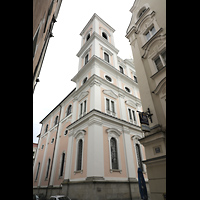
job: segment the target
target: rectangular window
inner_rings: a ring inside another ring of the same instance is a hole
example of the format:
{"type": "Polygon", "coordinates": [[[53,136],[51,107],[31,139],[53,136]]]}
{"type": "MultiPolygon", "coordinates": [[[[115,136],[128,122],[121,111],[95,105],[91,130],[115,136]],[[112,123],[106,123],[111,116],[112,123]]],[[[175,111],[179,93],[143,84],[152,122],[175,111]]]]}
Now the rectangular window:
{"type": "Polygon", "coordinates": [[[136,111],[132,110],[133,116],[134,121],[136,121],[135,112],[136,111]]]}
{"type": "Polygon", "coordinates": [[[86,99],[84,102],[84,113],[86,113],[86,99]]]}
{"type": "Polygon", "coordinates": [[[105,99],[106,103],[105,101],[106,105],[104,106],[106,106],[105,110],[107,110],[105,112],[110,115],[115,116],[116,114],[115,109],[116,111],[115,106],[115,102],[114,101],[107,98],[105,99]]]}
{"type": "Polygon", "coordinates": [[[137,124],[136,115],[135,110],[128,108],[129,121],[132,123],[137,124]]]}
{"type": "Polygon", "coordinates": [[[80,104],[80,113],[79,117],[82,117],[85,113],[86,115],[87,101],[87,100],[86,100],[80,104]]]}
{"type": "Polygon", "coordinates": [[[153,59],[155,60],[153,60],[155,64],[158,71],[161,70],[165,65],[166,67],[166,51],[163,52],[158,54],[158,56],[153,59]]]}
{"type": "Polygon", "coordinates": [[[153,26],[144,34],[146,37],[147,42],[156,32],[156,30],[154,26],[153,26]]]}
{"type": "Polygon", "coordinates": [[[130,120],[132,120],[131,109],[128,109],[129,115],[130,120]]]}
{"type": "Polygon", "coordinates": [[[106,110],[110,111],[110,104],[109,99],[106,98],[106,110]]]}
{"type": "Polygon", "coordinates": [[[80,115],[82,115],[82,111],[83,103],[81,103],[80,106],[80,115]]]}
{"type": "Polygon", "coordinates": [[[104,52],[104,60],[108,62],[109,64],[109,55],[108,54],[104,52]]]}
{"type": "Polygon", "coordinates": [[[144,35],[146,35],[147,42],[149,40],[151,36],[149,32],[148,32],[144,35]]]}
{"type": "Polygon", "coordinates": [[[115,113],[115,110],[114,101],[111,101],[111,108],[112,110],[111,111],[115,113]]]}
{"type": "Polygon", "coordinates": [[[123,75],[124,74],[124,70],[120,65],[119,67],[120,71],[123,75]]]}

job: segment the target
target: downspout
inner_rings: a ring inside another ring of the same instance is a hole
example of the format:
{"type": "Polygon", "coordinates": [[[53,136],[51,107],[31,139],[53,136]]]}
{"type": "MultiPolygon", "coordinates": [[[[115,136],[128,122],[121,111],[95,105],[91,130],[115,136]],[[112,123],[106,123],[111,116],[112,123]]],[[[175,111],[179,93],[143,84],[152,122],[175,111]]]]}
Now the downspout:
{"type": "Polygon", "coordinates": [[[59,126],[60,122],[61,112],[62,107],[60,104],[60,109],[58,123],[57,130],[55,138],[55,143],[53,151],[52,159],[52,163],[51,164],[49,177],[46,193],[46,197],[47,195],[47,190],[48,190],[51,178],[52,167],[53,165],[55,150],[56,145],[58,130],[59,130],[59,126]]]}
{"type": "Polygon", "coordinates": [[[125,158],[126,164],[127,168],[126,166],[127,170],[128,180],[129,184],[129,188],[131,200],[134,199],[132,197],[131,188],[129,176],[129,170],[127,160],[127,155],[125,143],[125,137],[124,133],[125,135],[124,131],[124,127],[122,128],[123,136],[123,140],[125,152],[125,158]]]}

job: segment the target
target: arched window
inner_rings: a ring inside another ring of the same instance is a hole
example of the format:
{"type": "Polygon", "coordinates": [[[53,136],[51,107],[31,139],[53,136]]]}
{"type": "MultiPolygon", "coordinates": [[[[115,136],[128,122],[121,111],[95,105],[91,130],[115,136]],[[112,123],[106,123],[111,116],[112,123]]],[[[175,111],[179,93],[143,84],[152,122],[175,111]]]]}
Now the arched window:
{"type": "Polygon", "coordinates": [[[67,117],[70,113],[71,115],[72,105],[69,105],[67,109],[66,115],[67,117]]]}
{"type": "Polygon", "coordinates": [[[111,155],[112,170],[113,169],[119,169],[118,164],[117,148],[117,144],[116,139],[112,137],[110,140],[111,155]]]}
{"type": "Polygon", "coordinates": [[[87,81],[87,77],[86,76],[83,80],[82,84],[83,84],[87,81]]]}
{"type": "Polygon", "coordinates": [[[140,148],[139,144],[136,144],[136,150],[138,165],[138,167],[141,168],[142,172],[143,170],[142,160],[140,148]]]}
{"type": "Polygon", "coordinates": [[[77,163],[77,171],[81,170],[82,168],[82,152],[83,142],[81,138],[78,143],[78,148],[77,163]]]}
{"type": "Polygon", "coordinates": [[[36,181],[38,176],[40,165],[40,161],[38,164],[36,175],[35,179],[36,181]]]}
{"type": "Polygon", "coordinates": [[[56,116],[54,124],[55,126],[58,122],[58,116],[56,116]]]}
{"type": "Polygon", "coordinates": [[[45,130],[46,133],[48,130],[48,125],[47,123],[45,130]]]}
{"type": "Polygon", "coordinates": [[[137,18],[139,19],[145,12],[147,10],[146,7],[143,7],[143,9],[142,7],[138,13],[137,18]]]}
{"type": "Polygon", "coordinates": [[[90,32],[87,36],[86,41],[88,41],[90,37],[90,32]]]}
{"type": "Polygon", "coordinates": [[[47,165],[47,169],[45,179],[49,178],[48,177],[50,165],[51,159],[49,157],[47,165]]]}
{"type": "Polygon", "coordinates": [[[102,35],[107,41],[108,37],[107,39],[107,34],[104,32],[102,32],[102,35]]]}
{"type": "Polygon", "coordinates": [[[64,166],[65,157],[65,153],[63,151],[62,156],[61,160],[62,158],[61,162],[60,175],[61,176],[63,176],[64,166]]]}

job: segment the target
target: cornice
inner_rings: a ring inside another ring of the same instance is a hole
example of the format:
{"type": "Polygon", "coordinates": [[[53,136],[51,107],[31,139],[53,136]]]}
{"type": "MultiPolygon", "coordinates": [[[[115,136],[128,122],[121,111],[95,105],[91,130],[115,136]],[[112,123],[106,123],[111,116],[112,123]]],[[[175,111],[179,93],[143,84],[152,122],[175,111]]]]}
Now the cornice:
{"type": "Polygon", "coordinates": [[[79,126],[80,124],[85,123],[87,122],[88,124],[89,125],[96,122],[100,125],[103,124],[103,121],[109,121],[113,123],[115,123],[119,125],[124,126],[124,124],[127,128],[132,129],[134,129],[138,131],[142,132],[140,126],[135,125],[129,122],[116,117],[114,117],[98,110],[94,109],[88,113],[71,124],[66,128],[69,130],[73,129],[79,126]]]}
{"type": "Polygon", "coordinates": [[[82,54],[86,49],[91,44],[94,39],[96,39],[101,40],[99,41],[108,47],[106,48],[109,48],[115,52],[117,55],[119,51],[116,47],[106,40],[101,36],[97,33],[95,32],[93,32],[89,40],[86,42],[84,44],[76,55],[78,57],[80,57],[82,54]]]}

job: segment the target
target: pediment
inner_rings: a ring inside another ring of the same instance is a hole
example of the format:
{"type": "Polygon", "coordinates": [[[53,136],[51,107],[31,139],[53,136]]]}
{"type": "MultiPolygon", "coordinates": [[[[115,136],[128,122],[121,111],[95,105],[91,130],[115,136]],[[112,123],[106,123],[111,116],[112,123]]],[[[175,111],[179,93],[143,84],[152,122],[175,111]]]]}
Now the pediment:
{"type": "Polygon", "coordinates": [[[117,99],[118,96],[111,90],[103,90],[103,93],[115,99],[117,99]]]}
{"type": "Polygon", "coordinates": [[[80,101],[90,93],[88,91],[84,91],[86,92],[83,92],[79,95],[78,100],[79,101],[80,101]]]}
{"type": "Polygon", "coordinates": [[[128,100],[124,102],[126,103],[126,104],[134,108],[138,107],[137,106],[136,102],[135,102],[132,100],[128,100]]]}

